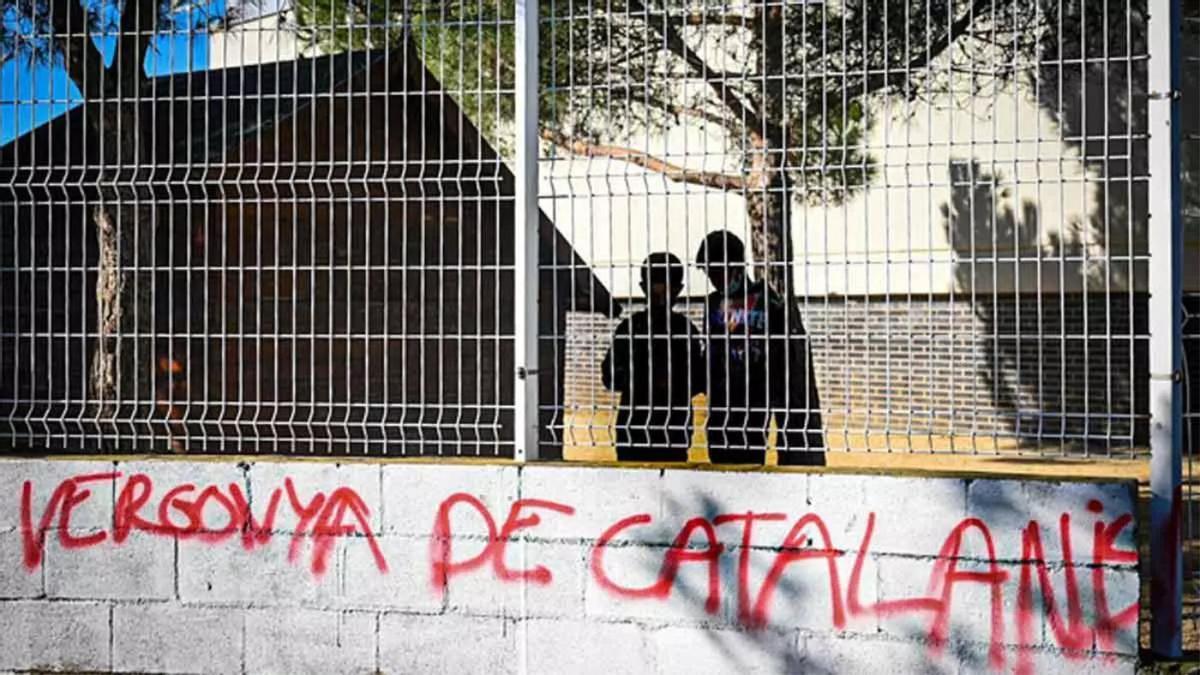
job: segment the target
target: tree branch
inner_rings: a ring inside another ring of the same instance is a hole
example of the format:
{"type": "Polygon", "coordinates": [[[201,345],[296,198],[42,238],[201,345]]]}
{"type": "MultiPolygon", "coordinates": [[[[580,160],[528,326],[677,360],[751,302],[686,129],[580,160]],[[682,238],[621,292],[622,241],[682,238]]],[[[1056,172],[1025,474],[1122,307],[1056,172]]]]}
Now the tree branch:
{"type": "Polygon", "coordinates": [[[710,123],[733,132],[739,131],[741,126],[739,121],[718,114],[702,106],[686,106],[671,102],[644,92],[631,89],[612,91],[613,97],[617,99],[624,97],[631,101],[649,108],[656,108],[676,118],[689,117],[710,123]]]}
{"type": "Polygon", "coordinates": [[[696,10],[675,14],[657,12],[644,14],[639,17],[648,22],[654,22],[679,27],[731,27],[744,28],[752,25],[753,17],[746,15],[711,13],[696,10]]]}
{"type": "Polygon", "coordinates": [[[104,58],[91,39],[89,21],[81,3],[76,0],[53,0],[50,13],[55,37],[62,55],[65,69],[69,76],[85,99],[100,94],[104,83],[104,58]]]}
{"type": "Polygon", "coordinates": [[[743,176],[687,169],[641,151],[622,147],[597,144],[580,139],[572,139],[556,131],[545,129],[540,134],[542,138],[577,156],[607,158],[621,160],[660,174],[674,182],[693,184],[711,188],[729,191],[745,190],[749,185],[743,176]]]}
{"type": "Polygon", "coordinates": [[[976,0],[974,4],[953,22],[946,32],[930,43],[926,51],[912,60],[901,69],[876,73],[864,79],[856,86],[850,87],[839,93],[847,100],[858,98],[875,92],[887,87],[904,85],[909,79],[911,72],[925,69],[933,59],[939,56],[957,39],[968,32],[978,13],[983,13],[995,0],[976,0]]]}
{"type": "MultiPolygon", "coordinates": [[[[686,45],[676,28],[670,25],[659,26],[650,24],[664,39],[667,47],[687,64],[695,76],[707,82],[723,105],[730,109],[734,116],[745,120],[745,124],[756,144],[763,145],[764,141],[759,130],[766,128],[760,117],[721,79],[713,78],[712,70],[700,55],[686,45]]],[[[648,15],[648,10],[640,0],[630,0],[630,9],[648,15]]]]}
{"type": "Polygon", "coordinates": [[[144,59],[150,43],[157,29],[158,17],[158,3],[154,0],[126,0],[123,12],[113,66],[122,94],[127,97],[134,97],[144,77],[144,59]]]}

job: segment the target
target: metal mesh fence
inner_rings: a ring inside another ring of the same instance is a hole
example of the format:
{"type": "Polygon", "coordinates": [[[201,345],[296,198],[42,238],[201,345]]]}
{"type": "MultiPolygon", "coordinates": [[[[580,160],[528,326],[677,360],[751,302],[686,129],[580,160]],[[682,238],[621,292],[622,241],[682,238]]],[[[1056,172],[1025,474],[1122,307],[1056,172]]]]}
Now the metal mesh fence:
{"type": "MultiPolygon", "coordinates": [[[[1194,650],[1200,643],[1200,294],[1192,293],[1184,296],[1183,363],[1184,382],[1183,443],[1184,450],[1182,503],[1184,597],[1183,610],[1185,645],[1194,650]]],[[[1200,256],[1200,165],[1200,96],[1191,92],[1200,92],[1200,6],[1192,3],[1185,8],[1182,21],[1182,108],[1183,224],[1185,235],[1184,270],[1196,270],[1200,256]]]]}
{"type": "MultiPolygon", "coordinates": [[[[1200,356],[1200,60],[1196,4],[1153,0],[224,0],[190,2],[19,0],[0,15],[0,449],[423,455],[824,464],[829,450],[1145,459],[1148,453],[1153,385],[1161,395],[1174,373],[1151,371],[1151,341],[1170,337],[1150,306],[1152,254],[1176,206],[1183,210],[1184,401],[1183,535],[1186,618],[1196,621],[1200,356]],[[1165,121],[1163,101],[1182,99],[1182,204],[1153,203],[1172,172],[1152,120],[1165,121]],[[1162,91],[1171,45],[1152,44],[1147,29],[1167,25],[1162,8],[1181,8],[1181,90],[1162,91]]],[[[1175,466],[1158,462],[1155,503],[1175,503],[1175,466]]],[[[1171,509],[1151,519],[1160,533],[1175,526],[1171,509]]]]}
{"type": "Polygon", "coordinates": [[[1143,455],[1147,442],[1147,10],[1142,0],[1094,1],[782,2],[556,2],[543,2],[543,207],[619,304],[609,315],[572,316],[568,324],[562,395],[553,399],[555,438],[570,456],[602,457],[672,444],[675,459],[720,451],[723,461],[760,461],[765,447],[782,462],[819,463],[823,448],[1126,457],[1143,455]],[[655,292],[653,262],[672,261],[672,280],[655,292]],[[665,423],[676,435],[653,435],[665,423]]]}
{"type": "Polygon", "coordinates": [[[514,99],[509,75],[513,4],[397,3],[312,3],[287,6],[127,3],[84,13],[74,3],[32,4],[26,17],[15,8],[5,16],[5,112],[0,187],[0,444],[22,448],[479,455],[512,455],[512,386],[513,180],[491,134],[514,99]]]}
{"type": "Polygon", "coordinates": [[[729,1],[540,0],[537,107],[540,162],[537,289],[515,283],[516,249],[535,228],[515,221],[516,8],[511,0],[352,2],[301,0],[292,4],[130,5],[57,16],[51,3],[13,6],[0,36],[5,58],[0,180],[0,443],[19,448],[498,455],[514,452],[515,298],[526,295],[538,305],[537,366],[541,455],[609,459],[620,444],[657,457],[821,463],[826,449],[1131,457],[1144,455],[1148,428],[1147,45],[1145,0],[729,1]]]}

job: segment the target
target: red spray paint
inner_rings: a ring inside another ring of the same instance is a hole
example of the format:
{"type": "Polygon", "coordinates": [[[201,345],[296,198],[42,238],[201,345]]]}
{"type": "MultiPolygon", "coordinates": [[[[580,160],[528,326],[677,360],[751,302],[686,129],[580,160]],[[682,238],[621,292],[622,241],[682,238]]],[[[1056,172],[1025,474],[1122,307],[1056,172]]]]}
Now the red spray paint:
{"type": "MultiPolygon", "coordinates": [[[[715,615],[721,604],[720,562],[726,550],[716,533],[719,526],[741,526],[741,542],[737,563],[737,619],[745,626],[756,629],[770,624],[778,587],[793,564],[811,560],[823,564],[828,576],[833,629],[844,628],[848,620],[866,617],[926,616],[931,655],[937,658],[949,640],[957,585],[980,584],[989,590],[989,666],[997,671],[1005,666],[1005,622],[1012,619],[1020,644],[1035,643],[1038,598],[1054,642],[1072,657],[1094,647],[1106,652],[1115,648],[1118,634],[1137,623],[1137,602],[1114,611],[1109,605],[1106,571],[1114,565],[1131,565],[1137,562],[1137,551],[1118,548],[1117,541],[1133,519],[1127,513],[1110,522],[1098,519],[1093,528],[1093,555],[1089,565],[1093,602],[1090,626],[1081,598],[1071,536],[1071,514],[1063,513],[1058,522],[1063,558],[1061,577],[1066,604],[1060,606],[1050,568],[1046,564],[1040,523],[1032,521],[1014,535],[1022,540],[1016,611],[1006,619],[1003,610],[1004,588],[1011,575],[997,563],[992,531],[981,518],[964,518],[952,528],[932,563],[925,595],[864,603],[859,593],[877,522],[876,513],[869,513],[844,594],[837,563],[846,553],[836,547],[823,520],[813,512],[799,517],[782,541],[771,545],[775,557],[756,595],[750,584],[750,554],[763,544],[755,541],[756,524],[786,520],[784,513],[747,512],[686,519],[663,556],[652,584],[634,588],[613,580],[604,555],[624,532],[654,522],[648,513],[619,518],[596,539],[590,555],[589,571],[600,590],[622,598],[665,601],[670,598],[683,563],[702,564],[708,579],[703,611],[715,615]],[[967,536],[977,537],[987,555],[974,557],[982,569],[962,570],[961,549],[967,536]]],[[[33,484],[26,480],[21,491],[20,516],[24,567],[32,573],[43,561],[45,534],[53,527],[64,550],[98,546],[111,538],[112,545],[121,545],[135,532],[218,545],[237,537],[247,552],[270,542],[280,510],[289,507],[298,520],[289,542],[289,562],[298,563],[308,542],[312,547],[309,569],[316,578],[326,572],[337,540],[347,537],[361,538],[371,551],[377,569],[386,574],[389,566],[371,530],[369,505],[350,487],[301,496],[290,477],[269,493],[259,520],[239,485],[176,484],[156,498],[152,479],[143,473],[128,476],[116,494],[111,531],[72,534],[71,517],[93,494],[88,484],[120,481],[120,472],[73,475],[56,486],[35,521],[33,484]],[[215,505],[216,518],[206,514],[215,505]]],[[[507,565],[507,546],[520,532],[537,528],[546,514],[568,518],[576,512],[571,505],[540,499],[517,499],[501,525],[479,499],[465,492],[447,496],[435,513],[429,552],[433,591],[443,594],[453,578],[489,567],[496,583],[553,584],[553,571],[541,564],[514,570],[507,565]],[[450,515],[457,509],[472,509],[484,521],[484,549],[465,559],[455,559],[450,515]]],[[[1016,673],[1031,673],[1032,665],[1028,650],[1016,650],[1016,673]]],[[[1103,504],[1093,500],[1086,507],[1092,514],[1103,514],[1103,504]]]]}
{"type": "Polygon", "coordinates": [[[481,500],[467,493],[455,493],[440,503],[434,522],[430,545],[431,583],[435,593],[440,597],[444,594],[452,577],[481,568],[490,562],[496,579],[505,582],[529,581],[539,585],[546,585],[552,582],[552,572],[539,564],[528,570],[512,570],[506,565],[507,545],[517,531],[534,527],[542,521],[536,512],[522,517],[522,511],[538,509],[550,511],[569,516],[575,512],[573,507],[553,501],[534,499],[521,499],[514,502],[503,525],[498,529],[494,518],[481,500]],[[470,558],[460,561],[454,561],[452,547],[453,534],[451,530],[450,515],[455,506],[461,504],[469,506],[483,519],[488,534],[484,549],[470,558]]]}
{"type": "MultiPolygon", "coordinates": [[[[279,488],[271,493],[262,523],[255,520],[246,497],[238,486],[232,483],[224,490],[214,485],[200,487],[189,482],[167,489],[155,505],[151,504],[154,488],[151,478],[144,474],[133,474],[127,478],[115,501],[111,534],[113,545],[122,545],[134,531],[147,535],[191,539],[210,545],[220,544],[240,534],[244,549],[250,550],[270,541],[281,498],[279,488]],[[223,514],[216,523],[206,522],[204,513],[210,504],[217,504],[223,514]],[[153,518],[143,515],[148,508],[154,512],[153,518]]],[[[370,547],[378,571],[386,574],[388,566],[369,525],[369,509],[359,495],[350,488],[340,487],[328,496],[319,492],[306,502],[298,496],[289,477],[284,482],[289,501],[300,520],[292,537],[289,549],[289,561],[295,563],[311,527],[314,544],[310,570],[318,578],[327,571],[329,557],[336,538],[359,534],[370,547]]],[[[27,480],[22,488],[21,514],[24,567],[31,572],[41,565],[45,533],[57,515],[59,521],[58,536],[63,547],[68,550],[96,546],[108,538],[109,532],[103,530],[79,538],[69,533],[71,512],[91,495],[91,491],[80,487],[86,483],[117,480],[122,474],[114,472],[75,476],[62,481],[55,489],[43,510],[36,528],[33,524],[33,484],[27,480]]]]}

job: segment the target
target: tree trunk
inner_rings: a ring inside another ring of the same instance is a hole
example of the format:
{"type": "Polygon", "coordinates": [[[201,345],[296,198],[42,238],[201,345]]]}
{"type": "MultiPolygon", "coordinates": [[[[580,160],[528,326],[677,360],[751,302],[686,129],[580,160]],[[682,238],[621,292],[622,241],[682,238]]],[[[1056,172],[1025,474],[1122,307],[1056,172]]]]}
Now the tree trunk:
{"type": "Polygon", "coordinates": [[[95,420],[102,422],[147,418],[153,408],[154,393],[152,339],[152,275],[137,270],[153,266],[153,208],[146,200],[139,203],[134,181],[139,170],[148,166],[147,136],[140,121],[136,101],[99,103],[97,126],[104,148],[103,162],[111,168],[102,178],[99,202],[92,211],[99,254],[96,290],[97,312],[97,336],[92,348],[89,388],[95,420]]]}
{"type": "Polygon", "coordinates": [[[787,146],[783,131],[786,109],[784,18],[785,6],[772,1],[761,0],[753,24],[755,28],[754,45],[758,54],[760,71],[763,75],[763,83],[753,98],[756,110],[764,122],[752,160],[756,186],[747,196],[747,212],[751,234],[752,251],[759,266],[759,278],[765,281],[777,292],[788,298],[792,297],[791,269],[792,261],[791,230],[791,189],[788,181],[787,146]]]}
{"type": "Polygon", "coordinates": [[[752,250],[758,271],[757,277],[769,284],[772,289],[786,297],[791,297],[793,288],[791,269],[793,260],[790,228],[792,195],[784,172],[776,169],[765,188],[753,190],[746,195],[747,212],[752,250]]]}

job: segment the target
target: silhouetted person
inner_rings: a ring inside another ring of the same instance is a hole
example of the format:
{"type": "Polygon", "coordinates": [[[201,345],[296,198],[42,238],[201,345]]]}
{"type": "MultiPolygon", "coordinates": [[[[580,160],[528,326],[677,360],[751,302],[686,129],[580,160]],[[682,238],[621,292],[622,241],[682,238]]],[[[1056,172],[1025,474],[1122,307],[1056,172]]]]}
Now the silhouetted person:
{"type": "Polygon", "coordinates": [[[692,433],[691,397],[704,389],[705,363],[700,332],[687,317],[671,310],[683,287],[684,265],[671,253],[659,252],[647,257],[641,268],[641,286],[647,297],[648,307],[621,322],[614,332],[612,345],[603,362],[602,375],[605,387],[622,394],[616,422],[617,458],[623,461],[686,461],[692,433]]]}
{"type": "Polygon", "coordinates": [[[709,415],[707,424],[710,459],[715,463],[764,463],[771,413],[775,415],[779,461],[783,465],[825,465],[823,432],[816,387],[810,374],[807,340],[799,314],[763,282],[751,280],[746,271],[744,245],[736,236],[724,231],[707,235],[697,254],[697,263],[704,268],[715,289],[706,302],[705,333],[707,338],[709,415]]]}

